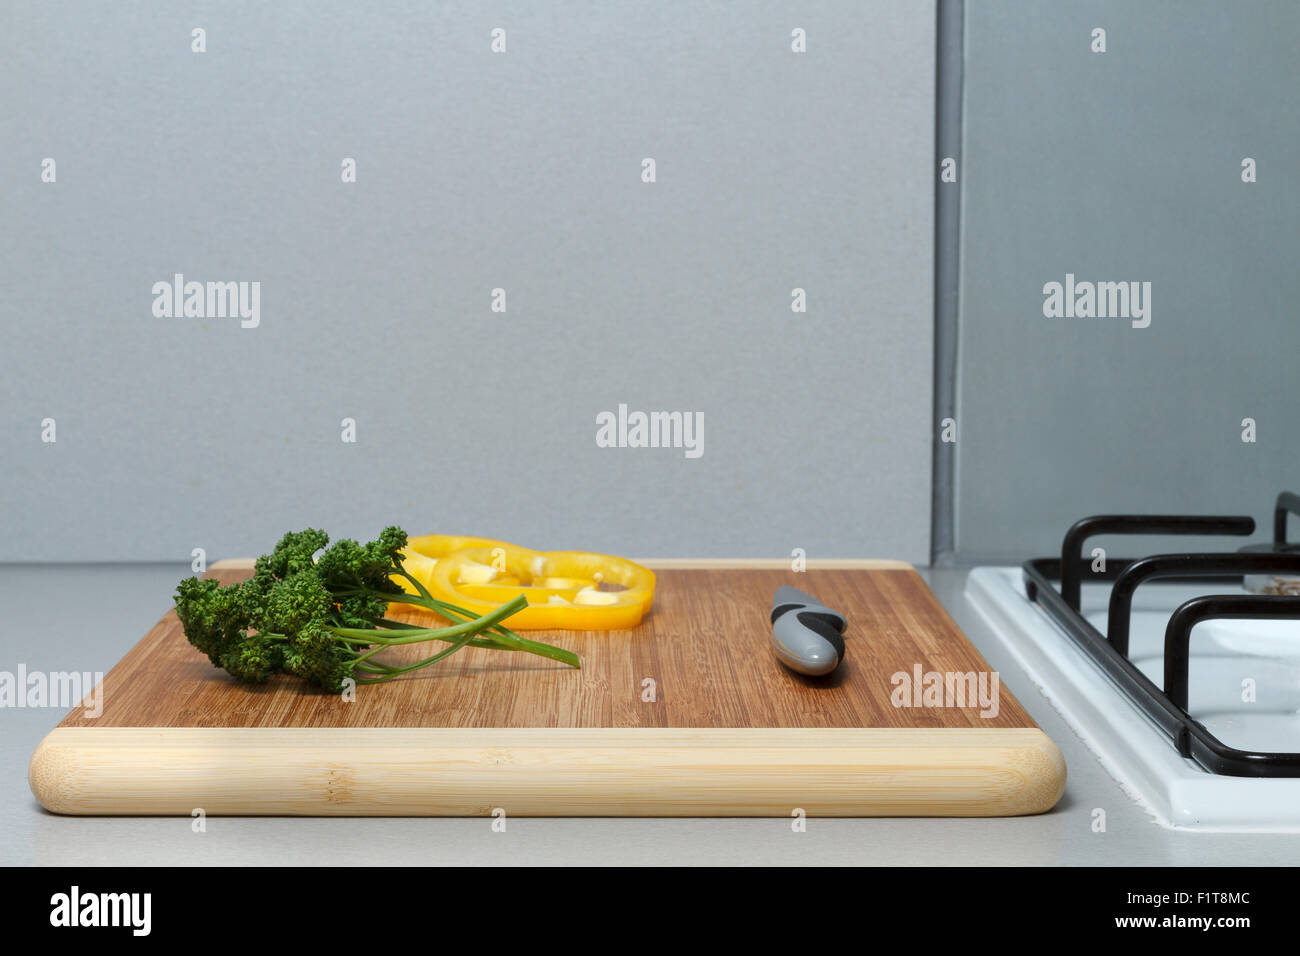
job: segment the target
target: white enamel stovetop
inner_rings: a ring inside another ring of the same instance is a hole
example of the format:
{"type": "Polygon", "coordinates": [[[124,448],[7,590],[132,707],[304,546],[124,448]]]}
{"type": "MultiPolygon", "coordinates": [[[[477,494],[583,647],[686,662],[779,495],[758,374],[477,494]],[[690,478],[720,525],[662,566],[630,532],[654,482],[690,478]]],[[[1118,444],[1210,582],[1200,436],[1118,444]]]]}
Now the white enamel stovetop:
{"type": "MultiPolygon", "coordinates": [[[[1027,600],[1020,568],[987,567],[974,569],[967,578],[966,595],[1053,706],[1062,714],[1120,785],[1164,826],[1199,830],[1300,832],[1300,778],[1246,778],[1211,774],[1177,753],[1170,737],[1148,720],[1038,605],[1027,600]]],[[[1192,633],[1188,712],[1227,745],[1250,750],[1300,752],[1300,622],[1207,621],[1192,633]],[[1246,680],[1253,681],[1254,702],[1242,699],[1246,680]]],[[[1136,590],[1130,640],[1130,660],[1158,686],[1163,686],[1163,637],[1171,612],[1186,599],[1209,593],[1245,593],[1240,587],[1151,584],[1136,590]]],[[[1109,584],[1083,585],[1083,616],[1105,634],[1109,584]]]]}

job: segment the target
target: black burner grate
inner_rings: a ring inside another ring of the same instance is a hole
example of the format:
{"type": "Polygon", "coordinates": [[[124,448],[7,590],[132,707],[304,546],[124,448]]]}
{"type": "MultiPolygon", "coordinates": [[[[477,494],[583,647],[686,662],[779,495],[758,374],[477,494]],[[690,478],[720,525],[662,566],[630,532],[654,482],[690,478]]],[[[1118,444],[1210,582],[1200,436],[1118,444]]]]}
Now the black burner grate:
{"type": "Polygon", "coordinates": [[[1212,594],[1186,601],[1173,612],[1165,632],[1163,691],[1128,660],[1128,641],[1133,593],[1141,583],[1156,579],[1177,583],[1240,584],[1247,574],[1288,574],[1300,577],[1300,550],[1286,541],[1288,514],[1300,515],[1300,496],[1284,491],[1275,502],[1273,549],[1238,552],[1164,554],[1138,559],[1107,559],[1104,571],[1093,571],[1089,560],[1081,556],[1086,539],[1099,534],[1251,535],[1256,523],[1250,516],[1106,515],[1083,518],[1064,537],[1061,558],[1030,559],[1023,566],[1027,596],[1043,608],[1065,632],[1151,720],[1168,733],[1179,753],[1214,773],[1239,776],[1300,777],[1300,754],[1247,751],[1227,746],[1187,712],[1190,631],[1195,624],[1212,619],[1300,620],[1300,597],[1266,595],[1212,594]],[[1083,581],[1112,581],[1106,635],[1089,623],[1079,609],[1083,581]]]}

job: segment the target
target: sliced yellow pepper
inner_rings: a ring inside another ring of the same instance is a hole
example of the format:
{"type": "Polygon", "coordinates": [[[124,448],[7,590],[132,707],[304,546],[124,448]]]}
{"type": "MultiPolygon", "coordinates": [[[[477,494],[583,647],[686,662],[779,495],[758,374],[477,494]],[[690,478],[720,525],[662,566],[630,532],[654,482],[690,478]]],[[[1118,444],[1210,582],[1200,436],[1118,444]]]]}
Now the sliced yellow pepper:
{"type": "MultiPolygon", "coordinates": [[[[472,548],[515,547],[503,541],[473,536],[437,534],[429,534],[408,539],[407,547],[403,550],[403,566],[409,573],[427,587],[432,579],[434,567],[439,559],[457,551],[472,548]]],[[[418,590],[408,581],[398,578],[398,582],[406,593],[419,594],[418,590]]]]}
{"type": "Polygon", "coordinates": [[[482,616],[522,594],[530,605],[511,616],[505,624],[512,629],[571,629],[598,630],[627,628],[637,625],[652,604],[656,576],[649,569],[616,556],[574,551],[538,552],[496,540],[452,550],[449,542],[439,536],[427,536],[408,544],[406,568],[428,588],[433,597],[482,616]],[[424,559],[412,564],[410,554],[418,553],[424,559]]]}

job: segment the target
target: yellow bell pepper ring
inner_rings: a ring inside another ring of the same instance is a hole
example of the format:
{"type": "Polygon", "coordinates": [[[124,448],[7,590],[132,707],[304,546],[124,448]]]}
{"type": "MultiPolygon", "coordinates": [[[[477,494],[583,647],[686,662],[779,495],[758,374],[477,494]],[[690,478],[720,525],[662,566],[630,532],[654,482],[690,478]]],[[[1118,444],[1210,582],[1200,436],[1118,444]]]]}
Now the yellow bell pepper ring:
{"type": "MultiPolygon", "coordinates": [[[[427,587],[432,579],[434,567],[439,559],[451,553],[469,548],[516,547],[500,540],[474,536],[439,534],[430,534],[410,538],[403,552],[403,566],[406,571],[427,587]]],[[[419,594],[418,589],[409,581],[397,576],[396,580],[406,593],[419,594]]]]}
{"type": "Polygon", "coordinates": [[[438,558],[432,569],[432,578],[424,582],[434,598],[483,616],[522,594],[529,603],[505,622],[510,629],[563,629],[602,630],[635,627],[649,610],[653,600],[655,577],[651,570],[620,557],[579,551],[537,552],[500,542],[490,545],[462,549],[438,558]]]}

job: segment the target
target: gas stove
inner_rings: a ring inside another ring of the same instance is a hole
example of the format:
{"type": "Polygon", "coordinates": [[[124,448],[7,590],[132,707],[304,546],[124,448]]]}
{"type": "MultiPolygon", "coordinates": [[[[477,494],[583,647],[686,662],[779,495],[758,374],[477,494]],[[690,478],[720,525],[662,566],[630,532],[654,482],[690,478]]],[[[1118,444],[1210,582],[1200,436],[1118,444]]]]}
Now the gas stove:
{"type": "Polygon", "coordinates": [[[1032,559],[1019,568],[978,567],[969,574],[966,595],[1038,686],[1122,786],[1164,826],[1202,830],[1300,831],[1300,545],[1286,539],[1288,515],[1300,515],[1300,496],[1286,491],[1276,499],[1272,543],[1222,551],[1160,554],[1141,558],[1109,558],[1100,547],[1084,553],[1085,542],[1099,535],[1251,535],[1256,525],[1250,516],[1100,515],[1082,519],[1067,531],[1060,557],[1032,559]]]}

